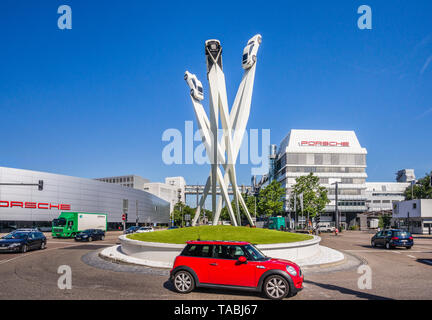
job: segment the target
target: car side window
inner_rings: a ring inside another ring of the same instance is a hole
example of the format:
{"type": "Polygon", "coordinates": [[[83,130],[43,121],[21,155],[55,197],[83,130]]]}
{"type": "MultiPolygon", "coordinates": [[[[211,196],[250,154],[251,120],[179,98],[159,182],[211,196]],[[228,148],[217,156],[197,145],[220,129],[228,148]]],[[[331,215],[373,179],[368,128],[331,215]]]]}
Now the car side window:
{"type": "Polygon", "coordinates": [[[31,232],[29,236],[30,239],[35,239],[36,237],[34,232],[31,232]]]}
{"type": "Polygon", "coordinates": [[[208,245],[188,245],[184,250],[182,254],[182,255],[194,257],[211,257],[212,255],[212,246],[208,245]]]}
{"type": "Polygon", "coordinates": [[[227,259],[237,259],[241,256],[245,256],[245,254],[241,246],[235,245],[218,245],[216,246],[215,247],[213,256],[214,258],[227,259]]]}
{"type": "Polygon", "coordinates": [[[391,237],[392,235],[392,231],[387,231],[385,235],[387,237],[391,237]]]}
{"type": "Polygon", "coordinates": [[[377,237],[381,237],[383,233],[382,231],[378,232],[376,235],[377,237]]]}

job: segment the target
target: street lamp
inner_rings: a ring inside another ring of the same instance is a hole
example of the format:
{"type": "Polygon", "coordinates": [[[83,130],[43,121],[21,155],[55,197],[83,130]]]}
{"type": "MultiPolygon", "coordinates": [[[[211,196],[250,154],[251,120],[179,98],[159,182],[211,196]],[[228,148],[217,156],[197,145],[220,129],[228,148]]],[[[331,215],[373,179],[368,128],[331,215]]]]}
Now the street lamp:
{"type": "Polygon", "coordinates": [[[340,229],[340,220],[338,206],[338,181],[335,182],[330,185],[335,185],[335,221],[336,227],[339,231],[340,229]]]}

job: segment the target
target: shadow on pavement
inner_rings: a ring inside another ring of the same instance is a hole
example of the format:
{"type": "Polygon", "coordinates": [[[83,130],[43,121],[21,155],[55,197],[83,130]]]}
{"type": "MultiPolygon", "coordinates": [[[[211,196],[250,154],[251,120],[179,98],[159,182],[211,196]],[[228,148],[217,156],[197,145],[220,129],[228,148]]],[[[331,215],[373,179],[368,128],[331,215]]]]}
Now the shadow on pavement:
{"type": "MultiPolygon", "coordinates": [[[[242,296],[248,296],[253,297],[262,298],[262,295],[258,292],[252,292],[240,290],[221,289],[203,288],[196,288],[191,292],[194,293],[201,293],[225,295],[242,296]]],[[[168,279],[163,285],[164,288],[174,293],[181,294],[176,292],[173,285],[168,279]]]]}
{"type": "Polygon", "coordinates": [[[303,281],[306,283],[315,285],[328,290],[338,291],[343,294],[347,295],[351,295],[362,299],[375,300],[394,300],[394,299],[386,297],[379,296],[359,291],[357,291],[350,289],[338,286],[329,284],[318,283],[313,281],[307,280],[303,281]]]}
{"type": "Polygon", "coordinates": [[[420,263],[422,263],[427,265],[431,267],[432,267],[432,259],[417,259],[416,261],[420,263]]]}

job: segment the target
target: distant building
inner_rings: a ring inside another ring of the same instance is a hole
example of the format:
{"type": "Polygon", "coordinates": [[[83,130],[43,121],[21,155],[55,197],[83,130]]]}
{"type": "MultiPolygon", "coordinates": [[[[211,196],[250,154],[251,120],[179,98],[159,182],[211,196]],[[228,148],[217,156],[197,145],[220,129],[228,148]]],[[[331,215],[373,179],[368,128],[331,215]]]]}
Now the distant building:
{"type": "Polygon", "coordinates": [[[393,208],[393,204],[397,202],[405,200],[404,192],[408,186],[412,185],[408,182],[366,182],[366,205],[369,212],[382,212],[386,211],[391,214],[393,208]]]}
{"type": "Polygon", "coordinates": [[[359,224],[357,214],[367,211],[366,202],[366,160],[367,150],[361,146],[354,131],[306,130],[292,130],[281,142],[276,162],[276,173],[277,179],[286,190],[286,211],[289,211],[288,202],[292,194],[292,187],[296,182],[296,178],[312,173],[320,178],[320,184],[328,189],[330,203],[326,206],[325,213],[320,217],[323,222],[335,220],[335,182],[338,182],[338,208],[341,213],[341,222],[351,225],[359,224]]]}
{"type": "Polygon", "coordinates": [[[432,234],[432,199],[415,199],[413,200],[403,201],[394,203],[393,208],[393,213],[392,220],[393,224],[400,228],[405,228],[409,231],[413,233],[426,234],[432,234]]]}
{"type": "Polygon", "coordinates": [[[184,203],[186,202],[185,193],[186,180],[182,177],[165,177],[165,183],[157,182],[150,182],[145,184],[143,190],[148,192],[161,198],[169,202],[170,204],[170,212],[172,212],[176,204],[180,201],[184,203]]]}
{"type": "Polygon", "coordinates": [[[175,204],[179,201],[185,203],[185,189],[186,183],[184,177],[169,177],[165,178],[165,182],[153,182],[137,175],[126,175],[122,176],[118,176],[99,178],[93,179],[95,180],[104,182],[109,183],[118,184],[127,187],[145,191],[150,193],[170,203],[170,214],[174,208],[175,204]]]}
{"type": "Polygon", "coordinates": [[[123,176],[115,176],[111,177],[99,178],[93,179],[95,180],[110,183],[118,184],[123,186],[141,190],[145,189],[144,188],[144,184],[148,183],[151,181],[149,180],[136,175],[125,175],[123,176]]]}
{"type": "Polygon", "coordinates": [[[401,169],[403,170],[399,170],[396,174],[397,175],[396,180],[398,182],[411,182],[416,180],[414,169],[401,169]]]}

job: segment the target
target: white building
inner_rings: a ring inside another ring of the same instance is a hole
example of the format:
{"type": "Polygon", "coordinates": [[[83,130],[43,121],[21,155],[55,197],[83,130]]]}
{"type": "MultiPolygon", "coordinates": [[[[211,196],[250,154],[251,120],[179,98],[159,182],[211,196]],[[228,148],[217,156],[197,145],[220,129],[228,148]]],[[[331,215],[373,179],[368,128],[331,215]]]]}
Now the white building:
{"type": "Polygon", "coordinates": [[[292,187],[296,182],[296,178],[312,173],[320,178],[320,183],[328,189],[330,203],[325,207],[326,214],[322,214],[321,221],[334,221],[335,205],[335,182],[338,182],[338,207],[341,214],[341,221],[350,225],[359,224],[357,214],[367,211],[366,202],[366,160],[367,150],[361,146],[354,131],[306,130],[293,130],[281,141],[276,162],[276,178],[286,189],[288,202],[291,195],[292,187]]]}
{"type": "Polygon", "coordinates": [[[117,184],[121,185],[125,187],[128,187],[140,190],[143,190],[145,184],[151,181],[149,180],[136,175],[125,175],[123,176],[118,176],[99,178],[93,179],[95,180],[104,182],[117,184]]]}
{"type": "Polygon", "coordinates": [[[175,204],[179,201],[185,203],[185,190],[186,182],[183,176],[173,177],[169,177],[165,178],[165,183],[161,182],[150,182],[150,180],[141,177],[136,175],[127,175],[123,176],[119,176],[99,178],[93,179],[95,180],[104,182],[118,184],[127,187],[145,191],[150,193],[170,203],[170,214],[174,208],[175,204]]]}
{"type": "Polygon", "coordinates": [[[186,183],[184,177],[165,177],[165,183],[157,182],[150,182],[145,184],[143,190],[148,192],[158,197],[169,202],[170,204],[170,212],[172,212],[176,203],[181,202],[185,203],[185,189],[186,183]]]}
{"type": "Polygon", "coordinates": [[[0,185],[0,232],[7,232],[14,228],[37,227],[51,228],[51,221],[59,216],[61,212],[72,212],[105,213],[108,217],[108,229],[116,229],[122,225],[122,216],[124,199],[128,201],[128,224],[145,223],[169,224],[169,203],[162,199],[150,193],[121,185],[127,182],[109,183],[83,178],[37,171],[0,167],[0,183],[7,185],[0,185]],[[43,180],[43,189],[39,190],[37,186],[21,186],[15,184],[37,184],[39,180],[43,180]]]}
{"type": "Polygon", "coordinates": [[[398,202],[393,205],[393,215],[392,219],[395,226],[402,228],[406,228],[413,233],[428,234],[432,234],[432,199],[416,199],[412,200],[398,202]]]}
{"type": "Polygon", "coordinates": [[[393,208],[393,204],[397,202],[405,200],[404,192],[411,184],[408,182],[366,182],[366,198],[367,196],[366,205],[369,212],[381,212],[386,211],[391,212],[393,208]]]}

